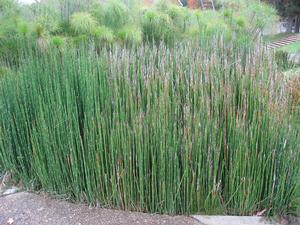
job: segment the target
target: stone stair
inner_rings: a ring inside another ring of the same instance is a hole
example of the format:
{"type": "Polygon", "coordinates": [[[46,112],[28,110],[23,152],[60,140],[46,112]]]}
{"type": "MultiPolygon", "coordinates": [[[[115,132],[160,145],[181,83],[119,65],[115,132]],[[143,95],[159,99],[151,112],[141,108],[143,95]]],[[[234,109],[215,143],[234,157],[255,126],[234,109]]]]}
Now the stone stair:
{"type": "Polygon", "coordinates": [[[291,35],[291,36],[278,40],[267,45],[268,48],[271,49],[276,49],[287,45],[295,42],[300,41],[300,35],[291,35]]]}

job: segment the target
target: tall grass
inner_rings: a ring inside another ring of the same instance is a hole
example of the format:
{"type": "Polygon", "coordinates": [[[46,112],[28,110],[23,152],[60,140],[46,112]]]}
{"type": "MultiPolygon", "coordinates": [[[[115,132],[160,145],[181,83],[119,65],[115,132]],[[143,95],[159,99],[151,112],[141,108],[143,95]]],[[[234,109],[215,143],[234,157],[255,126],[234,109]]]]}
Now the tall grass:
{"type": "Polygon", "coordinates": [[[291,116],[288,111],[288,99],[272,61],[272,57],[260,47],[251,50],[226,46],[219,40],[209,40],[214,42],[214,48],[208,48],[208,43],[181,43],[170,49],[164,46],[154,47],[128,48],[124,49],[117,46],[96,51],[92,47],[62,52],[55,48],[42,52],[31,48],[24,53],[18,71],[13,75],[8,75],[0,79],[0,166],[14,173],[27,185],[50,192],[68,196],[77,201],[85,201],[107,207],[163,213],[193,213],[198,212],[249,215],[265,209],[270,214],[283,214],[296,207],[292,198],[297,194],[296,187],[299,170],[299,132],[291,122],[291,116]]]}

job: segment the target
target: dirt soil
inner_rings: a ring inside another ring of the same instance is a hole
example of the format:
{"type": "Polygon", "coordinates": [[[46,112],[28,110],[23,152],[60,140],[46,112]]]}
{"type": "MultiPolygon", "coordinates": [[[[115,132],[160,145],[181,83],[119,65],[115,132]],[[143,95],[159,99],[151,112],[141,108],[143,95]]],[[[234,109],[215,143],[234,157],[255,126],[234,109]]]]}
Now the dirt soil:
{"type": "Polygon", "coordinates": [[[82,204],[73,204],[62,200],[54,199],[48,197],[25,192],[22,192],[0,197],[0,225],[81,225],[149,225],[197,225],[201,224],[192,218],[183,216],[170,216],[133,212],[96,208],[90,208],[89,206],[82,204]]]}

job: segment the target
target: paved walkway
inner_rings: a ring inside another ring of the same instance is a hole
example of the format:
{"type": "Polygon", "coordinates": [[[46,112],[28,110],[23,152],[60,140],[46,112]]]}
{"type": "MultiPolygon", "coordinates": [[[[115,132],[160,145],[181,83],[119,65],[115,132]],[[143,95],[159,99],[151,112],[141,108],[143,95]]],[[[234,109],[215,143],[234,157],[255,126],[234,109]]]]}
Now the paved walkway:
{"type": "Polygon", "coordinates": [[[300,35],[296,34],[294,35],[292,35],[288,37],[286,37],[276,41],[269,44],[268,43],[268,48],[272,49],[276,49],[287,45],[295,42],[300,41],[300,35]]]}
{"type": "Polygon", "coordinates": [[[45,196],[25,192],[21,192],[2,196],[0,194],[0,225],[289,225],[291,224],[300,225],[300,219],[291,223],[284,219],[279,222],[271,221],[261,217],[253,216],[249,217],[227,216],[194,216],[190,217],[182,216],[172,216],[152,214],[97,208],[91,208],[84,204],[74,204],[61,200],[55,199],[45,196]]]}
{"type": "Polygon", "coordinates": [[[180,216],[170,216],[121,211],[117,210],[113,210],[96,208],[90,208],[86,205],[80,204],[74,204],[63,201],[53,199],[34,194],[23,192],[1,197],[0,198],[0,225],[81,225],[201,225],[201,223],[190,217],[180,216]]]}

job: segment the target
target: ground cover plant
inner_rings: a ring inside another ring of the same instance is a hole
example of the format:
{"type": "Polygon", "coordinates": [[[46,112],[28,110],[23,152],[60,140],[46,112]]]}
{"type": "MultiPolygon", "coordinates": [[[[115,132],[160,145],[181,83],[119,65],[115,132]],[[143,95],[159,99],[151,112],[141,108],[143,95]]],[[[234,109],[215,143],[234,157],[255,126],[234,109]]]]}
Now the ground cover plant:
{"type": "Polygon", "coordinates": [[[279,50],[294,54],[300,53],[300,41],[293,43],[280,48],[279,50]]]}

